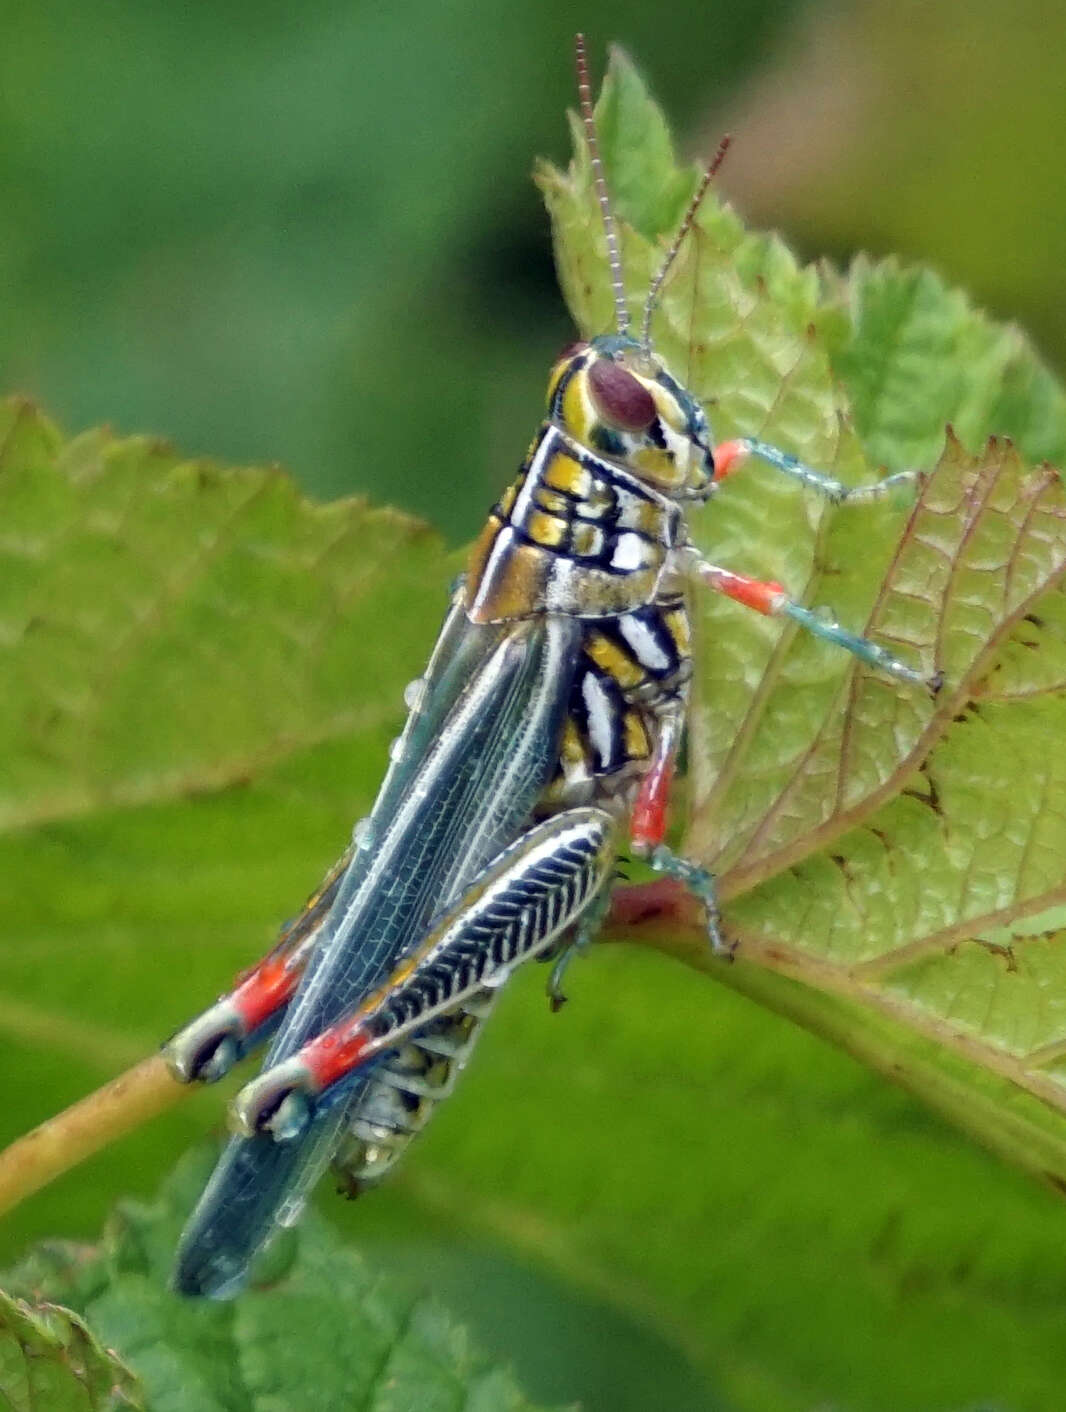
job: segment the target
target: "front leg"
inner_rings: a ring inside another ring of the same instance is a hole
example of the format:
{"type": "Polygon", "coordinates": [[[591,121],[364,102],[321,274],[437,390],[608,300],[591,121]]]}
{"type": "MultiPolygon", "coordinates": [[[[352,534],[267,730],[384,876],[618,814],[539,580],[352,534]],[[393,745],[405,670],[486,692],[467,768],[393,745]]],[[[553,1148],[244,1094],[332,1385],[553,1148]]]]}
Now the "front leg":
{"type": "Polygon", "coordinates": [[[849,486],[824,472],[811,467],[793,455],[757,438],[746,437],[722,443],[714,449],[715,481],[719,482],[734,473],[753,455],[774,469],[798,481],[806,488],[835,504],[861,504],[885,498],[902,488],[911,488],[919,481],[919,473],[909,470],[888,475],[877,481],[857,486],[849,486]]]}

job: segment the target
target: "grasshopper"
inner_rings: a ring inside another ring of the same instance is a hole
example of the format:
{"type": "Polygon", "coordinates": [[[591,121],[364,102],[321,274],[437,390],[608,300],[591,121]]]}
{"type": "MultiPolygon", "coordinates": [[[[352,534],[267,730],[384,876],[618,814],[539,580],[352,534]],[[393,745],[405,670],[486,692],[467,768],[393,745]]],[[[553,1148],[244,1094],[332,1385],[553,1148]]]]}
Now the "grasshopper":
{"type": "Polygon", "coordinates": [[[693,890],[705,905],[710,946],[725,951],[711,874],[672,851],[665,841],[667,802],[684,729],[691,665],[687,590],[694,582],[763,614],[786,617],[903,683],[940,683],[789,597],[783,588],[705,561],[688,538],[684,509],[703,502],[751,456],[835,502],[871,500],[916,477],[908,471],[853,489],[755,437],[714,445],[704,408],[653,351],[652,325],[658,297],[728,144],[724,142],[701,180],[647,295],[639,338],[631,330],[616,226],[600,157],[583,38],[576,49],[580,108],[603,226],[616,312],[615,330],[566,348],[550,373],[545,416],[516,478],[489,514],[453,598],[424,677],[407,690],[409,714],[375,804],[344,855],[268,955],[165,1046],[172,1073],[184,1081],[216,1081],[249,1051],[270,1039],[263,1069],[233,1100],[231,1138],[181,1240],[173,1283],[182,1293],[226,1297],[242,1288],[250,1260],[276,1228],[297,1220],[309,1190],[332,1161],[353,1193],[383,1177],[453,1085],[502,986],[516,966],[535,956],[556,958],[548,990],[558,1006],[565,963],[598,929],[622,846],[693,890]]]}

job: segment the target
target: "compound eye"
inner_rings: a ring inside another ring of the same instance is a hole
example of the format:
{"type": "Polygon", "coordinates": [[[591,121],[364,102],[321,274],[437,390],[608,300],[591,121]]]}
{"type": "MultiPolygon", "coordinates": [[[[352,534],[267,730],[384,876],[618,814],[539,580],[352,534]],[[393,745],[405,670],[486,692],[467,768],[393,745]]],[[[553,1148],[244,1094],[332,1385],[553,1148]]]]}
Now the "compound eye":
{"type": "Polygon", "coordinates": [[[594,404],[606,421],[619,428],[633,432],[646,430],[657,417],[656,404],[650,392],[638,379],[617,363],[599,358],[589,369],[588,380],[594,404]]]}

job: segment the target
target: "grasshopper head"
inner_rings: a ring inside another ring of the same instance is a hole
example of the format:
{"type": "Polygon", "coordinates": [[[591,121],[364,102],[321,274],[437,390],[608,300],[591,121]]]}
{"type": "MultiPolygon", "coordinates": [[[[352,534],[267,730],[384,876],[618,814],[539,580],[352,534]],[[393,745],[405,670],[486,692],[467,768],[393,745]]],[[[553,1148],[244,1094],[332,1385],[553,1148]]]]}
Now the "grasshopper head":
{"type": "Polygon", "coordinates": [[[706,418],[699,401],[670,374],[652,350],[651,325],[663,286],[731,141],[726,136],[697,184],[692,199],[647,291],[639,341],[630,334],[630,315],[623,275],[621,244],[600,154],[584,37],[581,33],[574,38],[579,100],[595,194],[601,212],[615,311],[616,331],[570,347],[556,363],[548,389],[549,417],[574,439],[611,460],[673,499],[705,499],[714,488],[715,468],[706,418]]]}
{"type": "Polygon", "coordinates": [[[714,467],[709,428],[702,406],[640,342],[626,334],[610,334],[569,346],[554,367],[548,389],[549,418],[574,439],[627,470],[660,491],[676,499],[703,499],[713,487],[714,467]]]}

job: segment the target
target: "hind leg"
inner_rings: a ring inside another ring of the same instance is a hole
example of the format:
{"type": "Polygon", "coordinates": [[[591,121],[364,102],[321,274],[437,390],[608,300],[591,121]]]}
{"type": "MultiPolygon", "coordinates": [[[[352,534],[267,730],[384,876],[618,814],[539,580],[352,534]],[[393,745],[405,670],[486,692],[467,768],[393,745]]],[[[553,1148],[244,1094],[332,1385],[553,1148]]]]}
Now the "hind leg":
{"type": "Polygon", "coordinates": [[[244,1137],[268,1130],[278,1142],[291,1141],[303,1134],[317,1106],[327,1102],[346,1078],[476,996],[504,984],[516,966],[545,952],[562,934],[578,925],[609,882],[617,851],[616,822],[605,810],[585,807],[565,811],[531,828],[480,871],[456,905],[436,921],[416,948],[402,959],[378,989],[296,1052],[267,1069],[237,1094],[232,1110],[235,1129],[244,1137]]]}
{"type": "Polygon", "coordinates": [[[317,942],[342,878],[350,862],[354,848],[350,848],[332,868],[296,918],[284,925],[274,946],[260,962],[239,977],[234,988],[179,1031],[163,1046],[163,1055],[173,1076],[182,1082],[216,1082],[264,1038],[293,995],[317,942]]]}

